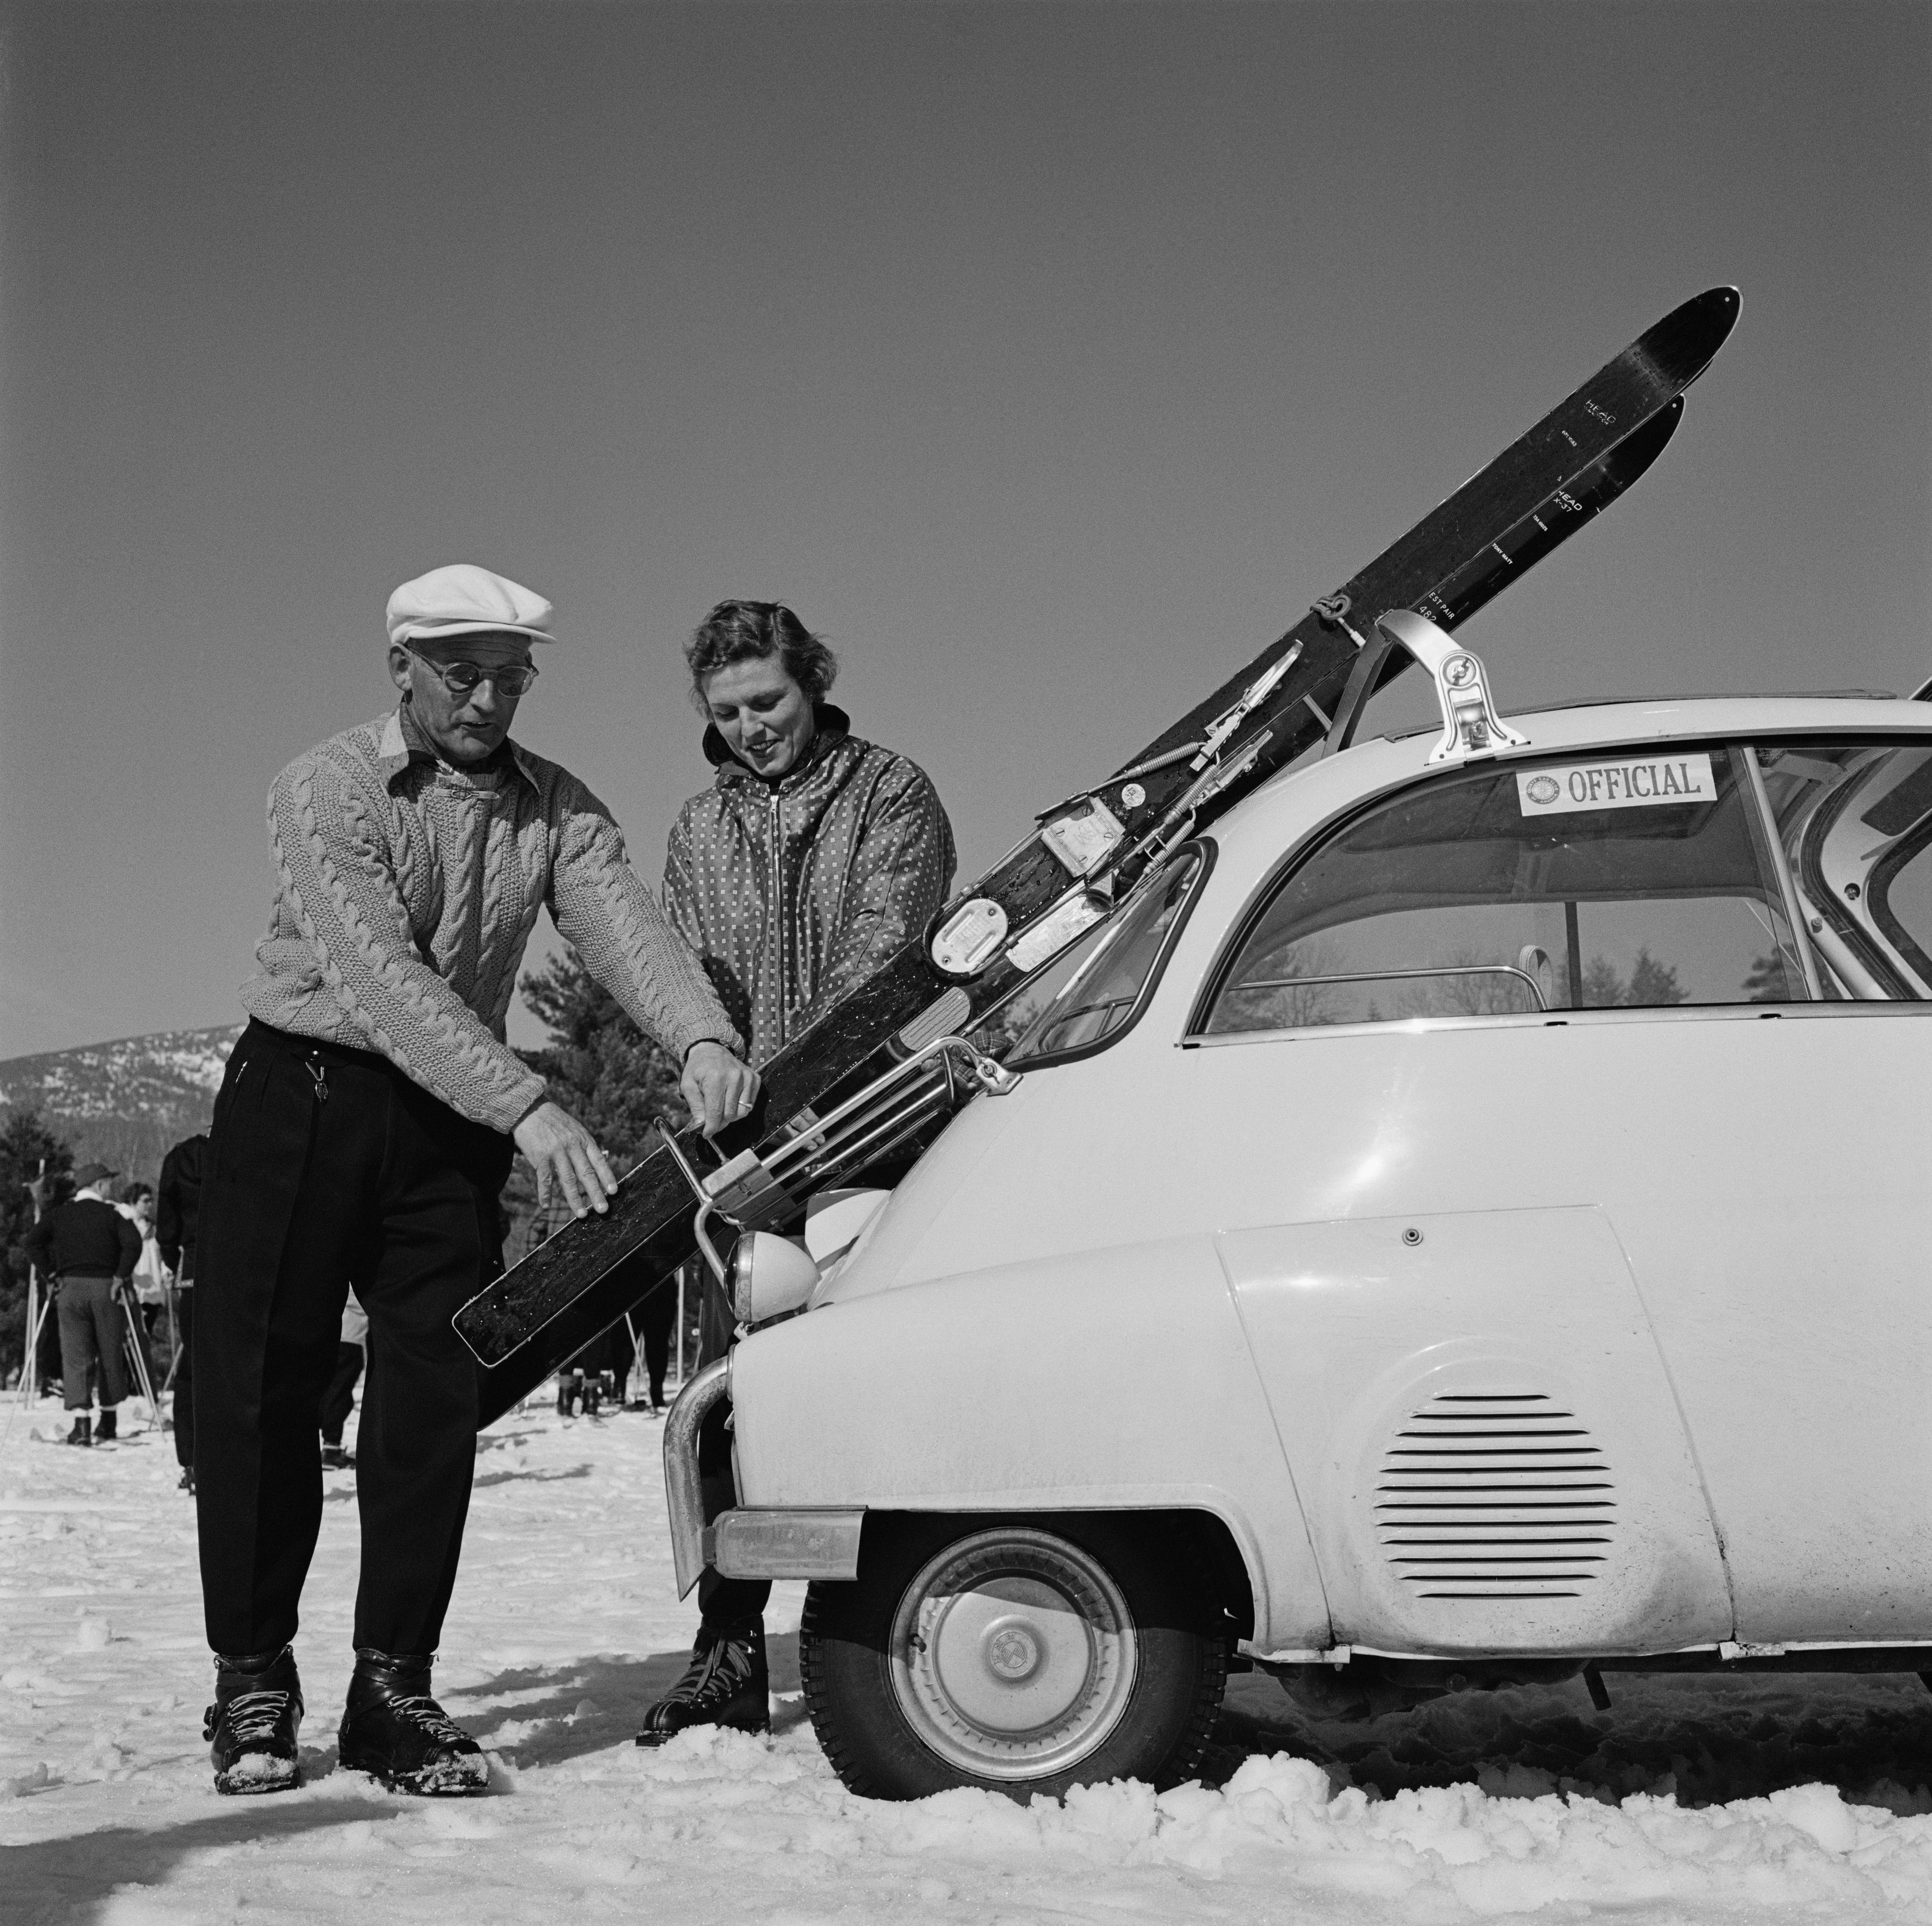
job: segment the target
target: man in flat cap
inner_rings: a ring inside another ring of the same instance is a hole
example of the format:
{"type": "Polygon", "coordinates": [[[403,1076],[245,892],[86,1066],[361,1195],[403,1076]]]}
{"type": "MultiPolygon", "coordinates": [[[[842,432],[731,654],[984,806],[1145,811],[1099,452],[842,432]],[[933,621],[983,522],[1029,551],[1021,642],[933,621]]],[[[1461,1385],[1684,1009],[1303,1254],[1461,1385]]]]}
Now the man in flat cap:
{"type": "Polygon", "coordinates": [[[412,1792],[466,1793],[487,1783],[482,1753],[430,1694],[430,1667],[453,1586],[470,1490],[477,1412],[474,1366],[450,1318],[501,1265],[497,1198],[515,1147],[578,1214],[604,1208],[616,1178],[597,1144],[505,1043],[505,1018],[526,942],[542,908],[625,1010],[683,1064],[683,1095],[708,1131],[746,1113],[758,1085],[700,965],[631,869],[610,813],[574,776],[509,740],[518,703],[536,677],[532,645],[552,641],[552,608],[532,592],[476,566],[457,564],[404,584],[388,604],[388,668],[400,704],[298,758],[272,785],[268,823],[280,877],[272,923],[242,998],[252,1018],[231,1055],[215,1110],[202,1190],[197,1251],[196,1485],[206,1625],[218,1678],[207,1726],[219,1791],[272,1792],[296,1784],[302,1696],[290,1641],[322,1513],[317,1407],[334,1365],[344,1296],[352,1283],[368,1314],[371,1367],[357,1455],[363,1552],[353,1632],[356,1661],[340,1733],[340,1762],[412,1792]]]}
{"type": "Polygon", "coordinates": [[[142,1241],[132,1222],[108,1199],[107,1186],[115,1172],[97,1161],[83,1165],[74,1174],[76,1190],[71,1198],[48,1211],[31,1228],[22,1243],[28,1261],[61,1281],[58,1309],[64,1403],[74,1420],[66,1443],[83,1447],[116,1438],[118,1404],[128,1396],[124,1313],[118,1294],[128,1284],[141,1254],[142,1241]],[[102,1383],[98,1432],[92,1430],[90,1375],[97,1365],[102,1383]]]}

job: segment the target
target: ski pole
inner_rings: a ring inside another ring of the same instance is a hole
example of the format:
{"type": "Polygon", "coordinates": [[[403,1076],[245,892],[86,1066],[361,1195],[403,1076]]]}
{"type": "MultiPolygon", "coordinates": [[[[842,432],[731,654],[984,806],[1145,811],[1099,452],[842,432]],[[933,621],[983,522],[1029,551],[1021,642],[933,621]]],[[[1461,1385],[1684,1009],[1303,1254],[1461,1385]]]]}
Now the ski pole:
{"type": "Polygon", "coordinates": [[[50,1306],[47,1300],[40,1294],[37,1267],[29,1265],[26,1313],[26,1346],[20,1384],[20,1402],[29,1408],[38,1398],[38,1351],[41,1332],[50,1306]]]}
{"type": "Polygon", "coordinates": [[[133,1292],[117,1282],[113,1288],[124,1314],[124,1346],[133,1365],[135,1378],[148,1408],[150,1428],[160,1429],[160,1417],[138,1324],[133,1292]]]}

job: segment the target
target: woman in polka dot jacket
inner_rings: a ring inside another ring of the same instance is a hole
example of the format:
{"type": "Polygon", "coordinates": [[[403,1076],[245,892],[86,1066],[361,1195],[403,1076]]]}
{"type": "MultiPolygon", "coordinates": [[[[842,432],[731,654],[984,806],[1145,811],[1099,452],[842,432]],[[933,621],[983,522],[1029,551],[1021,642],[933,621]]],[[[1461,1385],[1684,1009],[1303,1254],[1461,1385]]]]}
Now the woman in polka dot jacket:
{"type": "MultiPolygon", "coordinates": [[[[668,917],[698,954],[754,1066],[762,1064],[912,938],[947,897],[957,860],[950,826],[931,780],[908,758],[852,736],[846,715],[825,701],[836,667],[832,652],[781,604],[729,600],[712,609],[686,650],[698,706],[706,720],[704,751],[717,771],[712,786],[684,804],[670,836],[664,889],[668,917]]],[[[716,1724],[763,1730],[769,1718],[762,1622],[768,1582],[726,1580],[707,1569],[698,1587],[703,1622],[686,1675],[650,1712],[640,1744],[658,1744],[689,1725],[716,1724]]],[[[699,1448],[708,1515],[734,1502],[722,1405],[699,1448]]],[[[702,1361],[724,1354],[731,1323],[721,1299],[708,1306],[702,1361]]]]}
{"type": "Polygon", "coordinates": [[[760,1066],[910,940],[946,898],[957,860],[950,824],[931,780],[908,758],[850,735],[848,716],[824,700],[836,668],[832,652],[781,604],[728,601],[713,608],[686,650],[698,703],[707,722],[704,748],[717,772],[712,786],[684,804],[670,836],[664,898],[669,918],[699,954],[733,1022],[750,1042],[747,1061],[760,1066]]]}

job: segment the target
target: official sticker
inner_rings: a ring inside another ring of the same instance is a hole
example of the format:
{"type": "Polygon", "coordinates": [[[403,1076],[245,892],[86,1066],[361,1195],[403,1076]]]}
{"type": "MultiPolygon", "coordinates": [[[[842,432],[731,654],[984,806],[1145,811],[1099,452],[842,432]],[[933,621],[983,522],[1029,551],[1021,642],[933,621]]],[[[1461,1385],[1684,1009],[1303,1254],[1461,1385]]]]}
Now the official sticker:
{"type": "Polygon", "coordinates": [[[1638,807],[1684,806],[1716,801],[1717,794],[1710,755],[1701,753],[1656,755],[1542,769],[1516,776],[1520,812],[1526,818],[1562,813],[1638,807]]]}

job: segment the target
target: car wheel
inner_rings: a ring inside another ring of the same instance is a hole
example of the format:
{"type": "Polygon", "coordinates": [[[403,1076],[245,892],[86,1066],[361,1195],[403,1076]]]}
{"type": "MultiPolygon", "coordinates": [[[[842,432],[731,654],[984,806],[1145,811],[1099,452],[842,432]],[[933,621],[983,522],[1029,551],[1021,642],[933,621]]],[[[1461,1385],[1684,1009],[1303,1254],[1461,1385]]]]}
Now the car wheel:
{"type": "Polygon", "coordinates": [[[980,1786],[1024,1798],[1112,1778],[1137,1778],[1165,1787],[1185,1778],[1205,1750],[1226,1684],[1224,1622],[1192,1562],[1161,1532],[1122,1520],[970,1521],[956,1518],[908,1520],[867,1541],[856,1581],[810,1586],[800,1636],[800,1671],[819,1743],[847,1786],[866,1796],[910,1799],[958,1786],[980,1786]]]}

